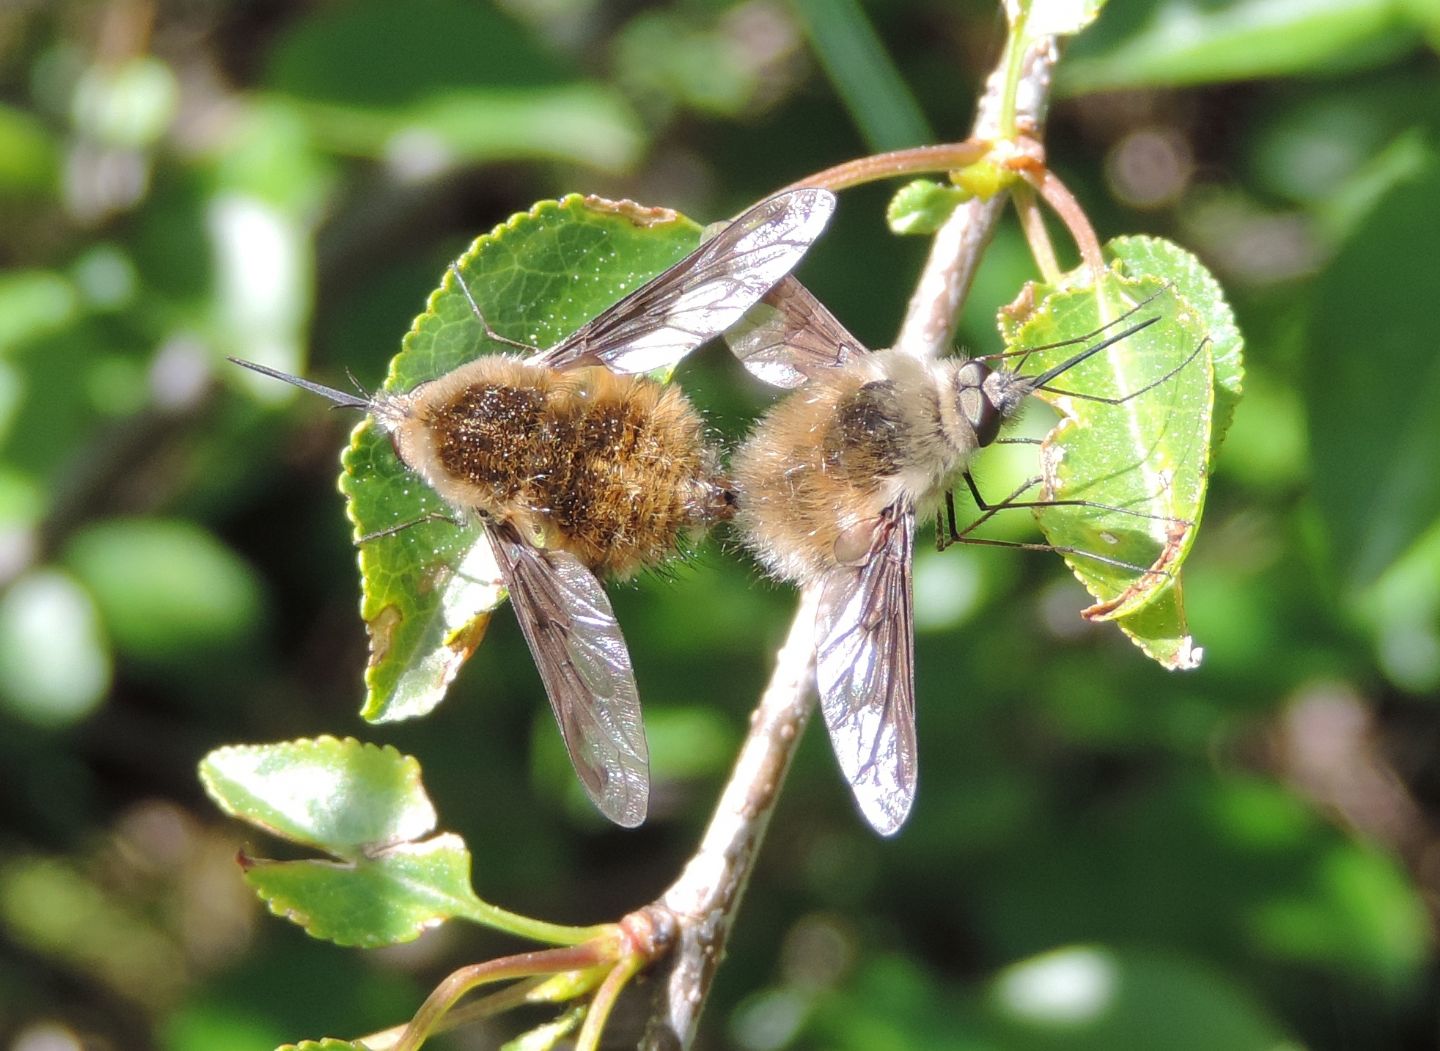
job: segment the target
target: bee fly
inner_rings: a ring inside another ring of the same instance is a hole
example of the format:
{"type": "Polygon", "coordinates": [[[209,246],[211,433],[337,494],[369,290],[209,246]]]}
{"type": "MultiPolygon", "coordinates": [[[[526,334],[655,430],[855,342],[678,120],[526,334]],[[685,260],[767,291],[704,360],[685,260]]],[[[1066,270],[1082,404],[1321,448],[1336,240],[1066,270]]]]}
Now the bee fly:
{"type": "MultiPolygon", "coordinates": [[[[830,219],[836,199],[826,190],[800,189],[772,197],[751,208],[685,258],[550,348],[527,355],[488,354],[404,392],[358,397],[248,362],[235,362],[368,414],[390,437],[400,461],[424,480],[461,518],[482,522],[575,769],[591,798],[606,816],[627,828],[643,822],[649,799],[648,753],[631,659],[598,574],[623,578],[663,560],[682,542],[733,511],[730,487],[705,439],[703,421],[679,389],[637,374],[669,366],[729,326],[796,265],[830,219]]],[[[523,347],[492,332],[472,297],[471,305],[490,338],[523,347]]],[[[470,297],[457,268],[453,280],[470,297]]]]}
{"type": "MultiPolygon", "coordinates": [[[[817,687],[834,750],[865,819],[883,836],[897,832],[911,810],[916,782],[912,557],[917,508],[934,506],[943,493],[951,510],[949,535],[938,534],[940,544],[967,538],[955,532],[948,483],[959,473],[984,511],[1036,504],[1009,500],[993,506],[982,501],[967,468],[974,453],[994,442],[1026,397],[1083,360],[1159,320],[1152,316],[1115,333],[1038,375],[1026,376],[973,359],[953,358],[930,363],[896,350],[869,351],[794,278],[786,278],[725,338],[750,372],[774,386],[800,388],[769,409],[731,461],[737,499],[735,523],[744,541],[774,577],[820,590],[815,629],[817,687]]],[[[1085,500],[1044,502],[1091,506],[1085,500]]],[[[980,540],[1006,546],[1044,546],[980,540]]]]}

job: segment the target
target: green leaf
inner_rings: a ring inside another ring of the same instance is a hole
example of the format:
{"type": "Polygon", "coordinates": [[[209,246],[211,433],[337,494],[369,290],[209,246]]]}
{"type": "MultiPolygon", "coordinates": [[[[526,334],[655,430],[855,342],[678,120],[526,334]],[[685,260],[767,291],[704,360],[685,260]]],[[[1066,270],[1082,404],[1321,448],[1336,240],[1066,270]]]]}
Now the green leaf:
{"type": "Polygon", "coordinates": [[[306,1040],[296,1044],[286,1044],[279,1047],[275,1051],[371,1051],[365,1045],[359,1042],[346,1041],[336,1038],[324,1038],[318,1041],[306,1040]]]}
{"type": "Polygon", "coordinates": [[[645,144],[645,129],[623,96],[606,85],[581,80],[516,24],[493,7],[449,0],[435,0],[419,5],[398,5],[380,0],[366,1],[318,9],[284,36],[272,53],[266,83],[293,100],[317,141],[338,152],[386,158],[394,163],[426,169],[457,161],[479,162],[523,158],[561,159],[613,171],[627,170],[638,158],[645,144]]]}
{"type": "Polygon", "coordinates": [[[79,313],[79,302],[73,285],[61,275],[50,271],[11,269],[0,275],[0,351],[8,355],[17,347],[42,339],[74,323],[79,313]]]}
{"type": "Polygon", "coordinates": [[[1134,1],[1111,4],[1109,16],[1067,55],[1057,74],[1057,88],[1065,96],[1114,89],[1197,84],[1314,71],[1321,63],[1351,64],[1388,56],[1397,50],[1413,46],[1424,23],[1419,14],[1389,0],[1332,0],[1315,3],[1296,3],[1291,0],[1250,0],[1213,4],[1134,1]]]}
{"type": "Polygon", "coordinates": [[[1163,238],[1144,236],[1117,237],[1105,245],[1106,258],[1120,260],[1128,276],[1154,275],[1172,283],[1180,296],[1202,316],[1210,342],[1208,350],[1215,372],[1215,405],[1209,449],[1210,461],[1214,461],[1243,392],[1244,370],[1243,354],[1244,342],[1231,309],[1218,282],[1199,259],[1183,248],[1163,238]]]}
{"type": "Polygon", "coordinates": [[[152,144],[165,132],[178,109],[180,94],[178,81],[169,66],[154,57],[134,56],[117,63],[99,63],[86,70],[76,85],[72,102],[72,120],[83,134],[107,144],[125,147],[143,147],[152,144]]]}
{"type": "Polygon", "coordinates": [[[269,745],[235,745],[212,751],[200,764],[201,781],[212,798],[227,813],[291,841],[322,849],[337,857],[352,859],[371,849],[417,839],[433,830],[437,817],[421,783],[419,762],[393,749],[328,736],[269,745]]]}
{"type": "Polygon", "coordinates": [[[40,196],[55,192],[55,174],[59,167],[59,150],[54,138],[44,124],[28,112],[6,105],[0,105],[0,191],[15,196],[40,196]]]}
{"type": "Polygon", "coordinates": [[[111,678],[110,649],[90,595],[64,571],[46,567],[30,571],[13,582],[0,597],[0,706],[15,716],[40,726],[60,726],[80,721],[102,702],[111,678]]]}
{"type": "Polygon", "coordinates": [[[1009,0],[1006,6],[1013,25],[1018,9],[1024,10],[1026,35],[1030,37],[1072,35],[1080,32],[1097,18],[1107,0],[1009,0]]]}
{"type": "MultiPolygon", "coordinates": [[[[359,546],[363,586],[362,613],[372,639],[364,717],[373,721],[401,719],[430,712],[483,636],[489,615],[503,597],[499,572],[478,525],[428,520],[379,537],[373,535],[431,516],[449,516],[443,501],[400,464],[388,439],[366,420],[354,432],[341,479],[356,537],[374,537],[359,546]]],[[[542,347],[553,344],[691,251],[699,241],[699,226],[674,213],[573,195],[559,202],[543,202],[478,239],[459,262],[461,273],[491,325],[508,337],[542,347]]],[[[490,342],[448,273],[405,338],[382,390],[404,392],[481,354],[508,349],[490,342]]]]}
{"type": "Polygon", "coordinates": [[[397,844],[342,862],[318,861],[278,861],[244,858],[245,878],[274,914],[291,920],[313,936],[346,946],[375,947],[406,942],[450,918],[472,914],[480,905],[470,886],[470,855],[461,838],[448,832],[422,842],[397,844]]]}
{"type": "Polygon", "coordinates": [[[391,748],[323,737],[269,745],[224,747],[211,753],[201,762],[200,775],[207,792],[225,812],[283,838],[326,851],[338,860],[275,861],[242,856],[246,879],[275,914],[292,920],[313,936],[344,945],[371,947],[412,940],[426,929],[454,917],[477,918],[486,908],[470,887],[470,856],[461,838],[447,833],[420,840],[435,828],[435,812],[421,784],[419,762],[391,748]]]}
{"type": "Polygon", "coordinates": [[[293,920],[314,936],[347,945],[376,946],[410,940],[448,918],[463,918],[530,939],[571,946],[593,937],[604,929],[565,927],[510,913],[480,900],[470,887],[470,855],[460,837],[447,833],[420,839],[434,830],[436,814],[420,781],[419,762],[393,749],[328,736],[269,745],[230,746],[213,751],[201,762],[199,773],[207,793],[226,813],[288,840],[322,850],[339,860],[274,861],[242,855],[247,880],[276,914],[293,920]]]}
{"type": "Polygon", "coordinates": [[[1084,945],[1061,948],[1007,967],[992,983],[988,1003],[998,1045],[1014,1051],[1100,1051],[1113,1048],[1163,1047],[1170,1051],[1204,1051],[1220,1047],[1236,1051],[1271,1051],[1296,1045],[1249,991],[1208,966],[1179,956],[1139,950],[1084,945]],[[1157,1017],[1156,1005],[1165,1005],[1157,1017]]]}
{"type": "Polygon", "coordinates": [[[1011,348],[1064,344],[1030,354],[1023,371],[1033,375],[1069,359],[1085,344],[1095,342],[1102,325],[1111,336],[1137,320],[1161,319],[1074,366],[1053,382],[1056,387],[1092,398],[1126,399],[1113,405],[1060,393],[1037,392],[1062,414],[1061,422],[1046,436],[1041,451],[1042,488],[1038,500],[1087,502],[1088,506],[1040,506],[1034,512],[1048,543],[1065,550],[1066,563],[1098,602],[1083,614],[1091,620],[1115,620],[1150,656],[1168,667],[1193,667],[1200,655],[1190,644],[1179,599],[1179,571],[1193,541],[1203,508],[1210,446],[1214,373],[1207,345],[1207,320],[1181,296],[1175,284],[1153,274],[1132,278],[1108,270],[1097,287],[1050,292],[1022,324],[1002,325],[1011,348]],[[1165,606],[1136,616],[1163,598],[1165,606]],[[1129,320],[1115,321],[1143,303],[1129,320]]]}
{"type": "Polygon", "coordinates": [[[72,538],[62,552],[62,560],[90,590],[118,650],[144,660],[185,663],[193,660],[196,650],[232,645],[251,635],[262,613],[263,598],[251,569],[208,532],[186,520],[116,519],[85,527],[72,538]]]}
{"type": "Polygon", "coordinates": [[[906,184],[895,193],[887,207],[886,220],[893,233],[900,234],[933,234],[940,228],[956,206],[972,196],[969,192],[959,187],[943,185],[930,180],[920,179],[906,184]]]}
{"type": "Polygon", "coordinates": [[[1351,590],[1369,586],[1434,523],[1440,512],[1440,383],[1440,311],[1436,311],[1433,267],[1394,246],[1434,244],[1440,236],[1440,215],[1433,204],[1440,193],[1440,163],[1433,156],[1408,179],[1399,183],[1374,207],[1317,282],[1314,313],[1309,335],[1313,354],[1302,379],[1309,417],[1314,499],[1329,534],[1333,571],[1351,590]]]}

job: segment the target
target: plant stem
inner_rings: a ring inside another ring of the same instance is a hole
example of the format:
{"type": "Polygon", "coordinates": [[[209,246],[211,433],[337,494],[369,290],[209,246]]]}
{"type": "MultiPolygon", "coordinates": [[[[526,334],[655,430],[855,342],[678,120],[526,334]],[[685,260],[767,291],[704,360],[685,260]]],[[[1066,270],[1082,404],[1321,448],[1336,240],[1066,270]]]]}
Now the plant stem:
{"type": "MultiPolygon", "coordinates": [[[[803,591],[792,627],[777,656],[775,670],[753,714],[745,742],[702,841],[683,873],[654,906],[672,914],[678,928],[676,947],[656,991],[641,1048],[650,1051],[672,1051],[689,1047],[786,773],[813,704],[814,622],[819,597],[809,589],[803,591]]],[[[1048,99],[1055,42],[1045,37],[1017,56],[1011,54],[990,76],[980,102],[973,137],[965,143],[903,151],[837,166],[796,184],[843,188],[876,179],[925,170],[950,170],[978,160],[1001,133],[1001,112],[1010,114],[1009,126],[1038,137],[1048,99]]],[[[999,193],[986,200],[974,199],[959,206],[937,235],[895,346],[926,357],[946,345],[984,248],[1003,210],[1006,194],[999,193]]]]}
{"type": "Polygon", "coordinates": [[[1091,271],[1093,279],[1098,281],[1105,268],[1100,246],[1094,229],[1083,209],[1060,179],[1048,169],[1041,173],[1022,171],[1021,176],[1034,187],[1065,224],[1075,242],[1083,261],[1091,271]]]}
{"type": "Polygon", "coordinates": [[[570,971],[583,971],[603,963],[601,946],[597,944],[523,953],[461,968],[448,976],[435,988],[406,1027],[403,1034],[393,1047],[393,1051],[416,1051],[437,1028],[443,1018],[459,999],[478,986],[495,982],[570,971]]]}
{"type": "Polygon", "coordinates": [[[1004,55],[1002,59],[1003,83],[998,107],[1000,136],[1006,139],[1015,139],[1017,132],[1017,113],[1018,90],[1022,72],[1026,41],[1026,27],[1029,11],[1029,3],[1023,1],[1013,5],[1014,15],[1009,27],[1004,55]]]}
{"type": "Polygon", "coordinates": [[[557,946],[574,946],[602,936],[614,928],[614,924],[603,924],[587,927],[577,927],[555,924],[514,913],[482,901],[477,908],[473,908],[464,915],[475,922],[529,940],[557,946]]]}
{"type": "Polygon", "coordinates": [[[603,1030],[618,997],[630,980],[652,961],[647,958],[637,954],[619,962],[608,973],[593,997],[575,1045],[575,1051],[598,1051],[603,1030]]]}
{"type": "Polygon", "coordinates": [[[1031,250],[1032,256],[1046,284],[1055,285],[1061,277],[1061,272],[1042,212],[1038,205],[1034,191],[1028,184],[1013,186],[1011,191],[1021,226],[1031,250]]]}
{"type": "Polygon", "coordinates": [[[908,175],[943,173],[965,167],[984,158],[992,147],[989,141],[973,138],[960,142],[904,149],[869,156],[846,162],[810,175],[784,188],[821,187],[837,191],[871,182],[908,175]]]}
{"type": "Polygon", "coordinates": [[[813,705],[814,624],[818,595],[804,591],[788,637],[778,652],[775,669],[751,719],[750,729],[700,846],[681,875],[656,904],[674,916],[679,932],[669,971],[658,985],[641,1047],[653,1051],[686,1047],[692,1041],[703,1005],[758,853],[785,775],[813,705]]]}

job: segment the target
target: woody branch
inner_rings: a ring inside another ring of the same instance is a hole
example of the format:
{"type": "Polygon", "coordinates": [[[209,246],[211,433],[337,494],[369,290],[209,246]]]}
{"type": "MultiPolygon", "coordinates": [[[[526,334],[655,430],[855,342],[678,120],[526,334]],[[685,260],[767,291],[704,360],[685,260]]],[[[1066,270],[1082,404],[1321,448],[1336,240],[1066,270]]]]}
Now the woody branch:
{"type": "MultiPolygon", "coordinates": [[[[818,595],[808,592],[803,593],[791,629],[777,656],[774,673],[753,714],[745,742],[700,845],[681,875],[654,905],[673,914],[678,933],[672,953],[660,971],[641,1048],[647,1051],[668,1051],[689,1047],[783,782],[814,700],[814,621],[818,595]]],[[[959,206],[937,233],[894,346],[919,357],[934,357],[948,346],[980,260],[1003,210],[1006,195],[999,193],[986,200],[973,199],[959,206]]],[[[1013,127],[1037,140],[1047,105],[1056,53],[1054,40],[1044,39],[1022,57],[1013,127]]],[[[1006,64],[1004,60],[989,77],[978,105],[972,140],[991,140],[1001,137],[1006,64]]]]}

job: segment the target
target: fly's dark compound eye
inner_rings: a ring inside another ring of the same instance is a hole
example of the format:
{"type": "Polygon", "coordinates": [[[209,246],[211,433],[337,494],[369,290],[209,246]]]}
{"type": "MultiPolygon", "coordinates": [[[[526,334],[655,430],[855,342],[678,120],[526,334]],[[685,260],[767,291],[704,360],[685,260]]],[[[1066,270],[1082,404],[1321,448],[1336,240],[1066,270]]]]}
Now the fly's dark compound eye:
{"type": "Polygon", "coordinates": [[[980,361],[968,361],[956,373],[955,395],[960,413],[973,430],[977,447],[984,447],[994,442],[1006,415],[991,400],[986,388],[986,381],[992,376],[992,370],[980,361]]]}

